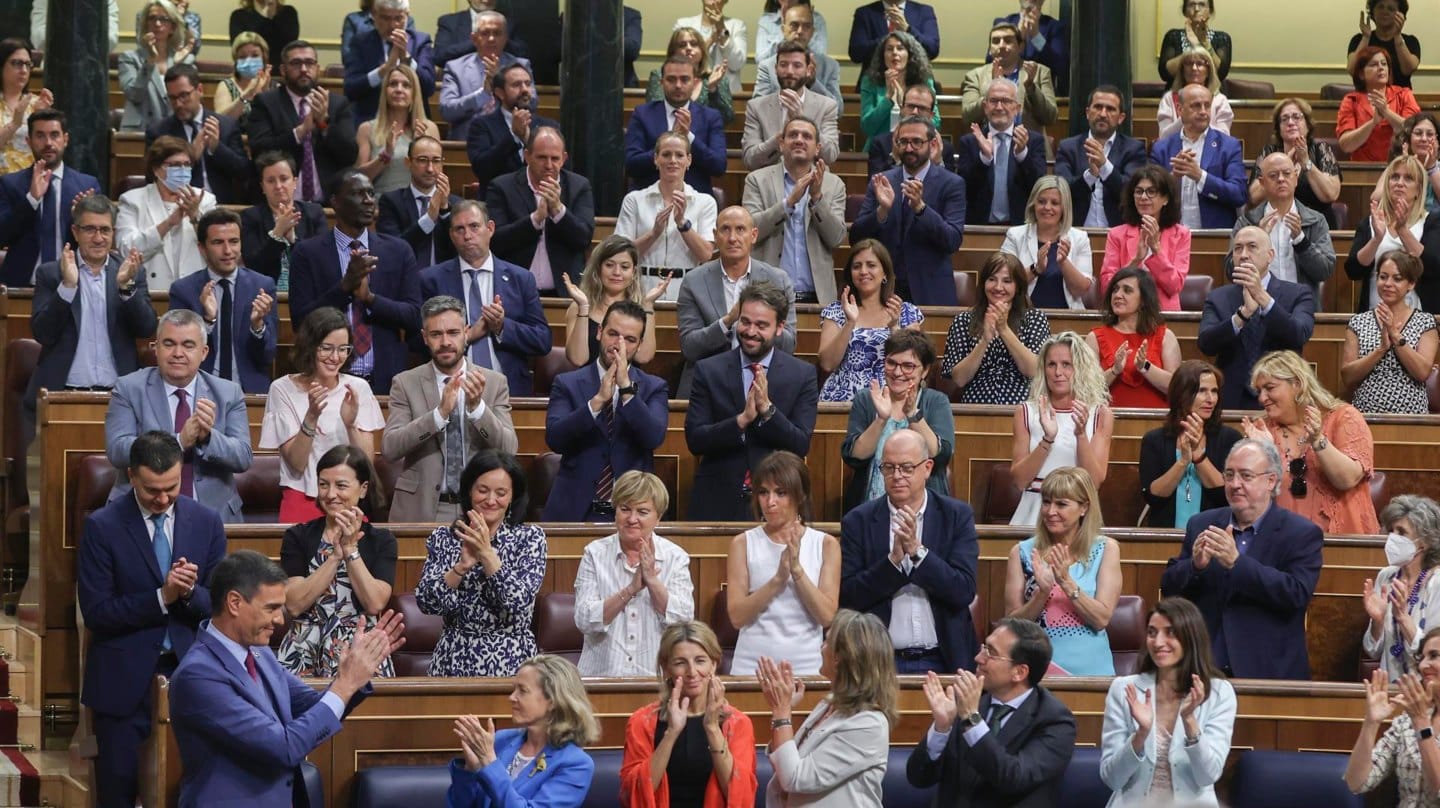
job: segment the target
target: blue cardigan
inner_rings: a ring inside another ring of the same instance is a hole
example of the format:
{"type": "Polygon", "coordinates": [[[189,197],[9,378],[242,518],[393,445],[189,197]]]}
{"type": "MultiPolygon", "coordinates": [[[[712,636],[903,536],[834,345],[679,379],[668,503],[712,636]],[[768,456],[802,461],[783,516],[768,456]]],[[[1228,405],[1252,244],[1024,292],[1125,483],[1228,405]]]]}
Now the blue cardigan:
{"type": "Polygon", "coordinates": [[[495,741],[496,760],[475,773],[465,770],[463,758],[450,763],[451,786],[447,794],[447,807],[457,808],[578,808],[586,798],[594,770],[594,761],[583,749],[571,742],[557,748],[547,745],[538,756],[512,779],[508,773],[509,764],[526,738],[522,728],[497,731],[495,741]]]}

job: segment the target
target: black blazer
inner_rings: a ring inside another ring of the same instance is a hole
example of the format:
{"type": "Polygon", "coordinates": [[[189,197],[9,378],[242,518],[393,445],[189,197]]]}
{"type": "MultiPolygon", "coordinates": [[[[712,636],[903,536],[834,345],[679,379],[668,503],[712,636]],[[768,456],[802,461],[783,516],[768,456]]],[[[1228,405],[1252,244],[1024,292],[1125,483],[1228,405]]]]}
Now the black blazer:
{"type": "MultiPolygon", "coordinates": [[[[543,231],[550,265],[555,274],[555,289],[564,290],[557,273],[564,271],[578,287],[595,228],[595,210],[592,190],[586,177],[563,169],[559,176],[561,197],[567,211],[559,220],[548,222],[543,231]]],[[[500,258],[527,268],[531,266],[542,232],[535,229],[529,218],[537,208],[525,168],[492,180],[485,197],[490,216],[497,226],[490,247],[500,258]]]]}
{"type": "MultiPolygon", "coordinates": [[[[966,224],[989,225],[990,209],[994,194],[994,162],[987,166],[981,162],[978,144],[974,134],[966,134],[960,138],[956,146],[955,172],[965,180],[967,193],[966,224]]],[[[1008,185],[1009,216],[1006,224],[1024,223],[1024,211],[1032,187],[1037,180],[1046,173],[1046,158],[1042,132],[1032,132],[1023,163],[1016,157],[1012,147],[1007,154],[1009,162],[1008,185]]]]}
{"type": "MultiPolygon", "coordinates": [[[[1423,309],[1428,312],[1440,312],[1440,213],[1430,213],[1426,217],[1420,239],[1423,249],[1421,257],[1423,272],[1415,287],[1415,293],[1419,298],[1423,309]]],[[[1358,258],[1358,252],[1372,239],[1371,219],[1367,214],[1356,225],[1350,253],[1345,263],[1346,276],[1359,283],[1359,301],[1357,311],[1368,311],[1375,305],[1369,298],[1369,279],[1375,268],[1374,263],[1362,264],[1358,258]]]]}
{"type": "MultiPolygon", "coordinates": [[[[297,167],[302,164],[302,148],[292,133],[299,122],[298,112],[284,86],[258,94],[253,100],[246,127],[251,152],[257,156],[271,150],[283,151],[292,157],[297,167]]],[[[321,185],[319,190],[323,199],[328,199],[328,192],[336,176],[353,165],[358,157],[355,117],[351,103],[341,93],[329,92],[328,125],[323,132],[314,131],[314,158],[321,185]]],[[[297,178],[297,188],[302,187],[297,178]]]]}
{"type": "MultiPolygon", "coordinates": [[[[1149,430],[1142,438],[1139,463],[1141,493],[1149,507],[1145,525],[1157,528],[1174,528],[1176,499],[1184,493],[1178,489],[1169,496],[1156,496],[1150,490],[1151,483],[1160,477],[1174,464],[1177,445],[1177,436],[1169,435],[1163,427],[1149,430]]],[[[1234,444],[1242,438],[1238,431],[1228,426],[1221,425],[1215,430],[1206,430],[1206,457],[1217,470],[1223,470],[1225,460],[1234,444]]],[[[1223,485],[1215,488],[1201,487],[1200,491],[1191,493],[1200,495],[1200,511],[1223,507],[1227,504],[1223,485]]]]}
{"type": "MultiPolygon", "coordinates": [[[[201,125],[212,117],[219,121],[219,142],[213,152],[205,155],[201,166],[196,166],[194,184],[200,186],[207,179],[218,204],[240,204],[250,201],[252,164],[246,151],[239,125],[235,120],[210,110],[203,110],[201,125]]],[[[146,148],[158,137],[171,136],[190,142],[183,123],[173,113],[154,124],[146,131],[146,148]]]]}
{"type": "Polygon", "coordinates": [[[449,234],[450,210],[462,199],[451,193],[446,207],[430,233],[426,233],[419,225],[419,213],[410,185],[401,188],[382,194],[379,200],[379,212],[376,228],[379,232],[402,239],[408,243],[415,257],[418,266],[422,268],[438,264],[455,257],[456,252],[449,234]],[[436,259],[430,261],[430,250],[433,241],[436,259]]]}
{"type": "MultiPolygon", "coordinates": [[[[433,58],[437,71],[447,62],[475,51],[471,36],[473,28],[471,11],[468,7],[457,12],[442,15],[438,18],[433,50],[433,58]]],[[[527,57],[527,50],[524,42],[515,36],[514,23],[507,20],[507,42],[504,50],[517,57],[527,57]]]]}
{"type": "MultiPolygon", "coordinates": [[[[483,196],[492,180],[501,175],[515,171],[524,165],[520,152],[520,146],[506,122],[502,108],[492,112],[474,117],[466,139],[466,150],[479,185],[479,191],[483,196]]],[[[532,118],[532,129],[537,126],[549,126],[559,129],[558,122],[537,115],[532,118]]]]}
{"type": "MultiPolygon", "coordinates": [[[[304,523],[292,525],[283,534],[280,563],[289,577],[305,577],[309,575],[309,563],[319,550],[325,527],[325,518],[321,517],[304,523]]],[[[375,579],[393,585],[398,554],[397,540],[391,531],[365,522],[357,548],[367,569],[375,579]]],[[[352,599],[357,609],[363,613],[364,609],[357,595],[352,592],[352,599]]]]}
{"type": "MultiPolygon", "coordinates": [[[[293,247],[271,238],[269,234],[275,225],[274,216],[267,203],[263,202],[241,211],[242,251],[245,266],[279,281],[282,257],[290,252],[293,247]]],[[[297,243],[327,230],[328,225],[324,209],[320,204],[296,199],[294,203],[301,207],[302,217],[296,225],[294,233],[297,243]]]]}
{"type": "Polygon", "coordinates": [[[1222,406],[1227,409],[1260,409],[1257,397],[1250,385],[1251,370],[1262,354],[1276,350],[1302,351],[1314,331],[1315,298],[1308,286],[1284,281],[1271,277],[1267,289],[1275,302],[1270,312],[1262,316],[1258,311],[1237,335],[1230,320],[1243,304],[1243,294],[1239,286],[1228,284],[1212,291],[1206,300],[1197,340],[1200,352],[1213,357],[1226,378],[1222,394],[1222,406]]]}
{"type": "MultiPolygon", "coordinates": [[[[1121,225],[1120,199],[1124,185],[1134,171],[1145,164],[1147,159],[1143,144],[1135,138],[1117,133],[1111,148],[1109,159],[1113,169],[1109,177],[1101,181],[1106,220],[1111,227],[1121,225]]],[[[1071,192],[1074,226],[1082,227],[1089,213],[1092,189],[1083,176],[1089,165],[1083,142],[1091,135],[1087,131],[1060,141],[1056,149],[1055,174],[1068,182],[1071,192]]]]}
{"type": "MultiPolygon", "coordinates": [[[[1070,709],[1043,687],[1036,686],[1017,711],[1010,715],[997,732],[993,727],[972,747],[965,742],[960,726],[953,726],[940,759],[931,761],[923,736],[907,760],[906,777],[911,785],[925,788],[939,783],[934,804],[959,808],[1046,808],[1061,804],[1059,787],[1074,750],[1076,723],[1070,709]]],[[[988,716],[992,696],[983,693],[978,707],[982,716],[988,716]]]]}

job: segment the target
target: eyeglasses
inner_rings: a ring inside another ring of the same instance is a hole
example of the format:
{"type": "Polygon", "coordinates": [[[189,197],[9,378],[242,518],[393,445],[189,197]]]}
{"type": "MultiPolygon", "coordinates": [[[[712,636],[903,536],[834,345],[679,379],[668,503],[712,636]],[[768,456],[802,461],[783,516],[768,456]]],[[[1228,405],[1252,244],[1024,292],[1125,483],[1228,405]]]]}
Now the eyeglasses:
{"type": "Polygon", "coordinates": [[[902,105],[902,111],[907,114],[922,115],[932,112],[932,106],[912,103],[906,103],[902,105]]]}
{"type": "Polygon", "coordinates": [[[195,90],[191,89],[175,94],[167,94],[168,99],[173,103],[187,103],[195,94],[195,90]]]}
{"type": "Polygon", "coordinates": [[[7,63],[9,66],[18,70],[28,70],[33,69],[33,62],[26,60],[17,58],[8,60],[7,63]]]}
{"type": "Polygon", "coordinates": [[[317,69],[319,62],[315,59],[291,59],[285,63],[287,67],[294,69],[317,69]]]}
{"type": "Polygon", "coordinates": [[[1300,113],[1288,113],[1280,116],[1278,120],[1282,123],[1297,123],[1305,121],[1305,116],[1300,113]]]}
{"type": "Polygon", "coordinates": [[[908,375],[916,372],[922,366],[918,363],[914,362],[901,362],[888,358],[884,361],[884,365],[887,370],[898,370],[908,375]]]}
{"type": "Polygon", "coordinates": [[[326,343],[318,346],[317,351],[320,356],[332,356],[347,357],[351,354],[353,349],[351,345],[335,345],[326,343]]]}
{"type": "Polygon", "coordinates": [[[980,655],[990,660],[1006,662],[1015,662],[1012,658],[1002,656],[988,643],[981,645],[980,655]]]}
{"type": "Polygon", "coordinates": [[[889,477],[894,476],[898,473],[900,476],[909,477],[919,468],[921,464],[907,463],[898,464],[892,463],[883,463],[878,467],[883,476],[889,477]]]}
{"type": "Polygon", "coordinates": [[[1291,478],[1289,491],[1293,497],[1305,497],[1308,493],[1308,483],[1306,478],[1307,468],[1304,456],[1293,459],[1289,463],[1289,471],[1291,478]]]}
{"type": "Polygon", "coordinates": [[[103,235],[108,236],[112,235],[114,231],[112,227],[108,226],[86,225],[76,225],[75,227],[85,236],[103,235]]]}
{"type": "Polygon", "coordinates": [[[904,138],[899,138],[894,141],[895,145],[904,148],[920,148],[928,145],[929,141],[924,138],[919,138],[908,137],[904,138]]]}
{"type": "Polygon", "coordinates": [[[1226,484],[1234,482],[1237,478],[1246,485],[1253,483],[1257,479],[1271,474],[1274,472],[1262,472],[1258,473],[1249,471],[1239,471],[1226,469],[1222,474],[1222,478],[1226,484]]]}
{"type": "Polygon", "coordinates": [[[1142,198],[1159,197],[1161,193],[1160,189],[1153,187],[1143,186],[1134,188],[1134,196],[1142,198]]]}
{"type": "Polygon", "coordinates": [[[984,102],[993,106],[1011,106],[1017,103],[1014,99],[1004,98],[985,98],[984,102]]]}

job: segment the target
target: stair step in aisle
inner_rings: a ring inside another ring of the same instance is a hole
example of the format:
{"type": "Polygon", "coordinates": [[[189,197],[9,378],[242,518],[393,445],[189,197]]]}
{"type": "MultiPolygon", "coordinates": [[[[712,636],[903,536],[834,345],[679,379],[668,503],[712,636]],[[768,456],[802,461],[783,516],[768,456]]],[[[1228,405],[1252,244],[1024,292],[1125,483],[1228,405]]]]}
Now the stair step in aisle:
{"type": "Polygon", "coordinates": [[[0,807],[23,806],[38,806],[42,804],[41,773],[35,762],[40,754],[42,735],[42,724],[40,712],[34,700],[38,700],[38,682],[32,672],[38,669],[36,657],[39,645],[34,634],[18,626],[13,617],[0,617],[0,685],[0,807]],[[24,701],[27,695],[33,700],[28,703],[24,701]]]}

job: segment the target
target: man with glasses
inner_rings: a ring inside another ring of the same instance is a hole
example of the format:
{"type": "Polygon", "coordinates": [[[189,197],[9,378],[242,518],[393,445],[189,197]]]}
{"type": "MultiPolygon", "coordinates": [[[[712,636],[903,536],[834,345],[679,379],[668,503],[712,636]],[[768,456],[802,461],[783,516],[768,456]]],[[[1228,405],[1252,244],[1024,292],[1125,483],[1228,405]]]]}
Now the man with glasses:
{"type": "Polygon", "coordinates": [[[1077,226],[1103,228],[1121,224],[1120,203],[1123,188],[1135,169],[1146,163],[1145,148],[1140,141],[1119,131],[1126,117],[1121,89],[1112,85],[1100,85],[1090,93],[1086,111],[1088,131],[1062,140],[1056,150],[1055,173],[1068,183],[1071,191],[1073,220],[1077,226]]]}
{"type": "MultiPolygon", "coordinates": [[[[814,40],[816,34],[815,13],[808,3],[791,3],[782,11],[781,28],[781,41],[795,41],[808,48],[811,55],[812,69],[808,78],[808,86],[834,100],[837,105],[837,114],[843,114],[844,101],[839,86],[839,66],[837,61],[816,47],[814,40]]],[[[773,59],[762,59],[762,54],[757,52],[757,72],[754,86],[753,97],[779,92],[780,88],[776,75],[773,59]]]]}
{"type": "Polygon", "coordinates": [[[1024,222],[1024,212],[1033,184],[1047,172],[1043,128],[1031,129],[1017,122],[1016,84],[1008,78],[995,78],[986,89],[984,97],[985,127],[971,123],[970,133],[962,136],[957,144],[956,173],[964,179],[967,192],[966,224],[1014,225],[1024,222]]]}
{"type": "Polygon", "coordinates": [[[414,71],[418,79],[423,102],[427,105],[436,85],[433,46],[430,35],[409,27],[410,11],[409,0],[376,0],[371,10],[375,28],[357,33],[342,55],[345,70],[344,94],[353,103],[356,123],[362,123],[375,118],[382,95],[381,86],[386,75],[397,66],[404,65],[414,71]]]}
{"type": "Polygon", "coordinates": [[[10,287],[30,287],[36,285],[36,270],[42,264],[57,261],[64,246],[71,241],[73,208],[76,199],[100,191],[98,180],[64,164],[68,135],[65,113],[52,108],[35,111],[29,118],[27,142],[36,160],[31,167],[0,176],[0,247],[8,251],[0,265],[0,283],[10,287]]]}
{"type": "MultiPolygon", "coordinates": [[[[1214,357],[1225,378],[1222,394],[1222,406],[1227,409],[1260,410],[1257,393],[1250,387],[1251,369],[1263,354],[1279,350],[1302,351],[1314,332],[1315,296],[1308,285],[1281,280],[1269,272],[1275,255],[1268,232],[1260,226],[1251,225],[1240,228],[1232,237],[1227,266],[1232,282],[1211,291],[1206,300],[1197,340],[1200,351],[1214,357]]],[[[1282,159],[1289,162],[1283,154],[1275,153],[1282,159]]]]}
{"type": "Polygon", "coordinates": [[[454,247],[449,237],[449,220],[452,207],[462,199],[451,192],[449,179],[444,172],[443,146],[439,140],[428,136],[420,136],[411,141],[406,158],[412,181],[410,185],[384,194],[379,201],[378,231],[403,239],[410,245],[419,267],[428,267],[455,257],[454,247]]]}
{"type": "MultiPolygon", "coordinates": [[[[897,164],[897,152],[894,147],[894,131],[879,134],[872,137],[867,151],[869,177],[894,168],[897,164]]],[[[936,98],[934,90],[926,84],[916,84],[907,87],[902,99],[901,118],[915,117],[932,118],[936,98]]],[[[939,134],[940,142],[933,147],[931,159],[933,163],[942,164],[949,170],[954,171],[954,152],[953,143],[949,135],[939,134]]]]}
{"type": "Polygon", "coordinates": [[[245,201],[251,169],[239,126],[234,119],[205,109],[203,105],[204,91],[197,68],[191,63],[180,63],[166,70],[164,77],[167,96],[172,114],[149,127],[146,132],[147,147],[159,136],[172,136],[190,144],[190,154],[192,165],[191,185],[198,189],[211,191],[219,204],[236,204],[245,201]]]}
{"type": "MultiPolygon", "coordinates": [[[[1322,214],[1302,204],[1295,196],[1300,171],[1286,152],[1276,151],[1260,159],[1258,170],[1262,196],[1259,204],[1244,210],[1235,225],[1235,233],[1247,226],[1258,226],[1269,234],[1275,255],[1269,266],[1269,273],[1279,280],[1302,284],[1318,295],[1318,285],[1333,274],[1336,258],[1328,223],[1322,214]]],[[[1231,262],[1227,256],[1227,271],[1231,262]]]]}
{"type": "Polygon", "coordinates": [[[303,39],[285,45],[281,55],[282,86],[261,93],[254,98],[246,126],[251,152],[257,155],[273,150],[289,154],[297,167],[298,199],[325,204],[328,190],[338,174],[354,164],[358,156],[355,118],[350,102],[342,95],[328,91],[318,84],[320,66],[315,48],[303,39]]]}
{"type": "Polygon", "coordinates": [[[1235,444],[1226,460],[1223,475],[1228,506],[1198,513],[1188,521],[1180,555],[1170,560],[1160,582],[1163,597],[1182,596],[1194,602],[1204,616],[1212,643],[1215,661],[1228,677],[1300,680],[1310,680],[1305,627],[1307,607],[1315,591],[1322,564],[1323,535],[1320,527],[1274,503],[1283,477],[1279,452],[1270,441],[1244,439],[1235,444]]]}
{"type": "Polygon", "coordinates": [[[914,430],[904,429],[892,433],[883,445],[879,470],[884,477],[885,495],[855,507],[845,515],[841,527],[842,558],[840,607],[876,614],[888,627],[895,653],[898,674],[953,671],[973,667],[977,645],[970,607],[977,594],[978,541],[972,508],[961,500],[928,491],[925,485],[934,467],[923,437],[914,430]]]}
{"type": "Polygon", "coordinates": [[[963,122],[967,124],[977,124],[993,119],[987,100],[987,88],[997,79],[1006,79],[1017,87],[1014,104],[1008,111],[1015,123],[1022,124],[1037,136],[1037,144],[1044,153],[1043,128],[1058,119],[1058,108],[1050,68],[1037,62],[1021,59],[1027,44],[1021,40],[1017,27],[1013,23],[998,21],[991,30],[987,63],[968,71],[962,81],[961,89],[963,122]]]}

